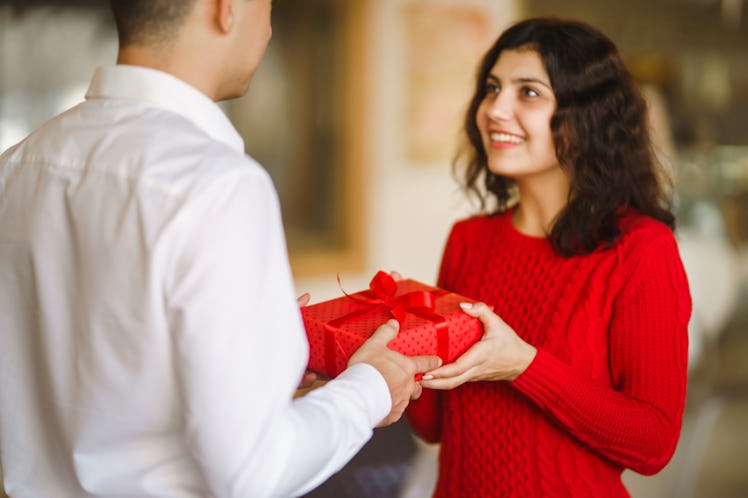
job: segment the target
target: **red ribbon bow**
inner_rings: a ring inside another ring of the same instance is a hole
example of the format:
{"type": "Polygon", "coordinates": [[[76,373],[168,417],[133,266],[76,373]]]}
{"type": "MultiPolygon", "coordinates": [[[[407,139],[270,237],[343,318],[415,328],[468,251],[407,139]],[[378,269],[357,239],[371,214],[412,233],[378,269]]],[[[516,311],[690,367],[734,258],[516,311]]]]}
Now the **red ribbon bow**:
{"type": "MultiPolygon", "coordinates": [[[[360,304],[366,305],[367,308],[351,313],[331,322],[331,325],[341,325],[364,314],[373,313],[382,308],[387,309],[388,313],[402,325],[408,312],[420,315],[431,314],[434,308],[434,303],[437,297],[436,293],[431,291],[413,291],[396,297],[397,283],[390,274],[379,270],[369,284],[369,290],[357,295],[349,294],[343,290],[338,274],[338,282],[342,292],[350,299],[360,304]]],[[[434,317],[442,318],[435,315],[434,317]]]]}

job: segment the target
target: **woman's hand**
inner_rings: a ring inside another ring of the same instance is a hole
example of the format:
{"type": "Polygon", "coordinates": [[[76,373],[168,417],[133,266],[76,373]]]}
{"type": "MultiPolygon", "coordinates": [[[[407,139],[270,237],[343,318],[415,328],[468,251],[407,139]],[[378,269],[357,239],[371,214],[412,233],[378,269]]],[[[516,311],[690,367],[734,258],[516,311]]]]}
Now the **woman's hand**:
{"type": "Polygon", "coordinates": [[[467,382],[480,381],[512,381],[521,375],[533,360],[537,352],[536,348],[525,342],[497,315],[483,303],[462,303],[461,306],[465,313],[478,318],[484,325],[484,337],[452,363],[444,365],[425,374],[421,381],[422,387],[436,389],[452,389],[467,382]]]}

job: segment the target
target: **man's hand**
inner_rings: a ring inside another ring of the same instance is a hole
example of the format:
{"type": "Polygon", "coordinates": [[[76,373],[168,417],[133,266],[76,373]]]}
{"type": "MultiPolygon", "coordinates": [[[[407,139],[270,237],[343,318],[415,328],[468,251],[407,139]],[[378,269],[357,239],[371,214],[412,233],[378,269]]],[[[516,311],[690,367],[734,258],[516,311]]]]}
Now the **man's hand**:
{"type": "Polygon", "coordinates": [[[389,425],[397,421],[401,416],[411,399],[417,399],[421,394],[422,390],[421,383],[414,381],[416,374],[425,372],[438,368],[441,364],[441,359],[436,356],[423,356],[409,357],[389,349],[386,345],[397,336],[399,325],[396,320],[390,320],[385,324],[379,327],[374,333],[351,357],[348,364],[350,366],[357,363],[368,363],[378,370],[385,380],[389,389],[392,401],[392,409],[389,415],[379,423],[378,427],[389,425]]]}
{"type": "Polygon", "coordinates": [[[306,389],[312,387],[313,385],[319,378],[318,374],[310,370],[306,370],[297,388],[298,389],[306,389]]]}
{"type": "Polygon", "coordinates": [[[305,293],[303,294],[297,298],[297,302],[299,306],[299,307],[303,307],[307,305],[309,302],[311,297],[309,293],[305,293]]]}

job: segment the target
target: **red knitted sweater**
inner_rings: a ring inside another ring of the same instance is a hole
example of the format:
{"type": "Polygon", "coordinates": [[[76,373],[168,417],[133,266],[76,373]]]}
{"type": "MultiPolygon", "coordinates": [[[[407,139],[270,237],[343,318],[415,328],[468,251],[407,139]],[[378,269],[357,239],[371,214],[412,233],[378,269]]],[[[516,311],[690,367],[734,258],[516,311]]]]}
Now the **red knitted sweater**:
{"type": "Polygon", "coordinates": [[[513,382],[472,382],[450,391],[425,391],[423,397],[409,406],[407,417],[414,431],[427,441],[441,441],[436,497],[523,497],[628,497],[620,478],[625,467],[647,475],[658,472],[671,458],[679,437],[686,390],[687,368],[687,325],[691,310],[691,301],[686,278],[673,234],[666,226],[646,216],[630,215],[621,223],[622,235],[612,248],[566,259],[554,253],[548,239],[525,236],[514,228],[509,214],[468,218],[454,226],[445,249],[439,279],[441,287],[487,303],[527,342],[537,347],[539,353],[526,371],[513,382]]]}

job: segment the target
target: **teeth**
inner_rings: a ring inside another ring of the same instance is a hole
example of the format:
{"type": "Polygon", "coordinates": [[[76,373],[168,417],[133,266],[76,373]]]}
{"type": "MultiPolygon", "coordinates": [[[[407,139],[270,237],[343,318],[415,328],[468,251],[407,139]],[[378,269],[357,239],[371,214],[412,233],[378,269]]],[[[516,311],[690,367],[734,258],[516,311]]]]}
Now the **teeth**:
{"type": "Polygon", "coordinates": [[[524,142],[524,139],[514,135],[503,133],[491,133],[490,136],[491,141],[498,142],[507,142],[517,144],[524,142]]]}

